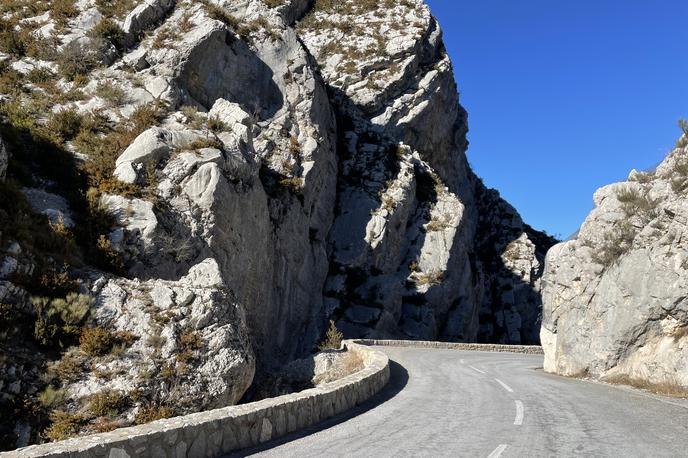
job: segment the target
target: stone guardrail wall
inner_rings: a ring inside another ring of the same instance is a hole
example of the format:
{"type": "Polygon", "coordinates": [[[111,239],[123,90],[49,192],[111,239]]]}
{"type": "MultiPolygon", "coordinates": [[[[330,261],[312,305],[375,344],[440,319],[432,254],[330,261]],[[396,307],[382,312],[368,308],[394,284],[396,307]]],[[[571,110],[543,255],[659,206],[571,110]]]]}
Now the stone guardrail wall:
{"type": "Polygon", "coordinates": [[[227,407],[153,422],[148,424],[124,428],[101,434],[80,437],[58,442],[31,446],[11,452],[0,453],[0,457],[123,458],[146,457],[213,457],[256,445],[315,424],[352,408],[370,398],[385,387],[390,378],[389,361],[385,354],[352,341],[343,341],[349,351],[359,352],[364,360],[364,369],[342,379],[315,388],[247,404],[227,407]]]}
{"type": "Polygon", "coordinates": [[[364,345],[377,346],[394,346],[411,347],[428,348],[449,349],[471,351],[503,352],[527,354],[544,354],[541,346],[533,345],[513,345],[491,344],[465,343],[444,342],[430,341],[393,340],[357,339],[356,342],[364,345]]]}

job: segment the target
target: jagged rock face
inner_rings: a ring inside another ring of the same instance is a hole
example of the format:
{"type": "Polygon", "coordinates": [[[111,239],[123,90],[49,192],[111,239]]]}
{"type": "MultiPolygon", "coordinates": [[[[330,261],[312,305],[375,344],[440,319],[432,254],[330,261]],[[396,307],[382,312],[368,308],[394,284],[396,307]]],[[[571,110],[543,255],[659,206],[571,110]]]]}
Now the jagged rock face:
{"type": "Polygon", "coordinates": [[[688,229],[688,205],[685,196],[688,172],[688,153],[684,138],[676,149],[651,173],[632,172],[627,182],[607,186],[594,193],[595,208],[586,219],[576,237],[552,248],[548,253],[543,281],[544,314],[541,335],[545,356],[545,370],[565,375],[587,375],[614,380],[688,386],[688,282],[688,255],[686,248],[688,229]]]}
{"type": "Polygon", "coordinates": [[[65,387],[70,397],[84,399],[105,391],[136,392],[141,401],[133,404],[119,415],[132,419],[142,403],[167,405],[179,414],[236,404],[252,382],[255,369],[255,357],[246,329],[244,312],[225,285],[216,261],[209,259],[192,267],[187,275],[176,281],[150,280],[146,281],[99,278],[94,281],[92,289],[96,302],[92,313],[99,324],[117,333],[126,333],[134,339],[133,344],[125,348],[117,357],[103,360],[96,364],[94,371],[109,374],[106,378],[93,373],[85,379],[76,380],[65,387]],[[160,372],[163,376],[152,376],[160,372]]]}
{"type": "Polygon", "coordinates": [[[335,222],[330,233],[330,271],[324,293],[328,313],[339,317],[338,325],[347,335],[430,339],[473,340],[480,339],[517,343],[538,341],[540,306],[537,281],[544,252],[552,241],[539,239],[536,233],[525,226],[516,212],[495,193],[484,199],[487,191],[469,169],[466,159],[467,115],[459,103],[451,65],[443,45],[438,24],[422,1],[406,1],[378,4],[351,2],[316,2],[313,10],[297,26],[298,32],[319,63],[338,113],[340,170],[335,222]],[[513,289],[509,294],[491,294],[494,289],[513,289]],[[509,247],[514,259],[500,260],[509,247]],[[528,236],[538,241],[537,249],[528,236]]]}

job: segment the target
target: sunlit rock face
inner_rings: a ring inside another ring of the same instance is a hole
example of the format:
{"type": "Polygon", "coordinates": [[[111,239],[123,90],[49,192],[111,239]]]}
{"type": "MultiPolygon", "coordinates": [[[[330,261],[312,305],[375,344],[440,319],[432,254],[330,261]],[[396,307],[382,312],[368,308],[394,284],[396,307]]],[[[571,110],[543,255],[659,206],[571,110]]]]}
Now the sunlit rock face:
{"type": "Polygon", "coordinates": [[[348,335],[426,339],[479,340],[513,343],[536,343],[539,339],[540,310],[539,283],[544,254],[553,241],[525,225],[514,209],[473,175],[466,161],[467,114],[460,105],[451,63],[445,51],[439,26],[422,1],[318,3],[297,26],[297,32],[317,60],[338,116],[338,175],[335,219],[329,235],[330,270],[324,292],[327,315],[338,317],[338,324],[348,335]]]}
{"type": "Polygon", "coordinates": [[[545,356],[545,370],[563,375],[588,376],[668,390],[688,387],[688,284],[688,255],[686,251],[688,230],[688,204],[686,200],[688,185],[688,153],[684,136],[674,151],[652,172],[631,172],[626,182],[613,184],[600,189],[594,194],[595,208],[588,216],[575,238],[553,247],[548,253],[543,281],[544,316],[541,335],[545,356]]]}

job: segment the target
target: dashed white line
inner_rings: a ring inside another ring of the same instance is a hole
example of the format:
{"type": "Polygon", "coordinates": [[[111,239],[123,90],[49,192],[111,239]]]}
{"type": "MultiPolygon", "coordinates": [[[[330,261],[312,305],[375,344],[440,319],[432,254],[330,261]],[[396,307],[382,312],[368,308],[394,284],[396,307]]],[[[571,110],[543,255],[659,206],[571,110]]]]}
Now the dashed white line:
{"type": "Polygon", "coordinates": [[[500,380],[496,378],[495,377],[495,381],[496,381],[507,391],[511,393],[513,393],[513,389],[506,384],[500,380]]]}
{"type": "Polygon", "coordinates": [[[524,407],[523,402],[519,400],[515,400],[516,410],[516,416],[514,421],[514,425],[522,425],[524,417],[524,407]]]}
{"type": "Polygon", "coordinates": [[[505,451],[508,446],[507,444],[501,444],[487,457],[490,458],[499,458],[504,451],[505,451]]]}
{"type": "Polygon", "coordinates": [[[471,365],[467,366],[479,373],[483,374],[487,373],[471,365]]]}

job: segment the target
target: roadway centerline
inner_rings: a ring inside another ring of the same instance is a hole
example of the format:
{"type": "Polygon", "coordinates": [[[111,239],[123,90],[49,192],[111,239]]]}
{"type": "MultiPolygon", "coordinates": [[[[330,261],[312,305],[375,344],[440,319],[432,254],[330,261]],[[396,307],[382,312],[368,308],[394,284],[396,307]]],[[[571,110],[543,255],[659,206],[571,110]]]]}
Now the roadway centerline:
{"type": "Polygon", "coordinates": [[[511,393],[515,392],[514,391],[513,389],[499,379],[495,378],[494,380],[498,382],[505,390],[511,393]]]}
{"type": "Polygon", "coordinates": [[[524,417],[524,407],[523,402],[519,400],[515,400],[516,410],[516,416],[514,421],[514,425],[522,425],[524,417]]]}
{"type": "Polygon", "coordinates": [[[506,444],[501,444],[487,457],[490,458],[499,458],[506,449],[509,446],[506,444]]]}

